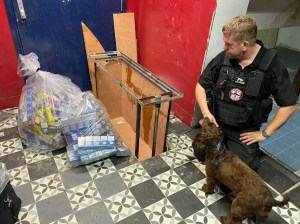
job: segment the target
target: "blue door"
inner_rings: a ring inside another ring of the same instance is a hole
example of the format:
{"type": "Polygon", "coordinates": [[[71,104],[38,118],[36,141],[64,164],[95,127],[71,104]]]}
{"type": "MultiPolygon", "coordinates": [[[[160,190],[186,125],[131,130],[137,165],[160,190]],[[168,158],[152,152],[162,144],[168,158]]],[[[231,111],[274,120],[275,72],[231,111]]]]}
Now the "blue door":
{"type": "Polygon", "coordinates": [[[91,85],[88,71],[86,55],[84,45],[81,22],[85,23],[98,39],[106,51],[115,50],[115,43],[113,21],[113,14],[124,11],[125,5],[125,0],[5,0],[8,15],[18,55],[19,54],[27,54],[33,52],[37,54],[41,66],[41,70],[63,75],[68,77],[84,91],[91,89],[91,85]]]}

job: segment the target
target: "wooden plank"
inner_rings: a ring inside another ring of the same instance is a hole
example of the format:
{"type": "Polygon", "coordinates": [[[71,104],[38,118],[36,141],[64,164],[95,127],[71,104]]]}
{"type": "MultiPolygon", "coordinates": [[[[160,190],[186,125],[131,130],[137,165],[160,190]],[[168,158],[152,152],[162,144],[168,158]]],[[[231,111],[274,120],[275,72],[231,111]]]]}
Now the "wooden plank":
{"type": "Polygon", "coordinates": [[[90,75],[90,79],[92,87],[92,91],[95,96],[97,97],[97,86],[95,74],[95,68],[93,60],[88,57],[89,54],[94,53],[100,53],[105,52],[105,51],[101,44],[98,40],[86,25],[82,22],[82,27],[84,40],[86,53],[87,57],[89,73],[90,75]]]}
{"type": "Polygon", "coordinates": [[[130,58],[136,62],[137,62],[137,44],[135,27],[134,18],[134,14],[132,13],[121,13],[119,14],[115,14],[113,15],[114,23],[115,34],[116,44],[117,51],[119,51],[123,53],[130,58]]]}

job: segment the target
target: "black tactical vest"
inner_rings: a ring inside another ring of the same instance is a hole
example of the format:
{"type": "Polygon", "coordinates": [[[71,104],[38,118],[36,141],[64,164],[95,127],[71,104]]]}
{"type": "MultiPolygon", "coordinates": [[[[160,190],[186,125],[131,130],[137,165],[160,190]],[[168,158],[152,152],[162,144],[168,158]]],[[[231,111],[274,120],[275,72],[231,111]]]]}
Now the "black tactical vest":
{"type": "Polygon", "coordinates": [[[245,74],[243,70],[236,72],[226,54],[223,63],[221,67],[217,81],[212,91],[212,101],[213,105],[212,112],[216,118],[218,120],[228,125],[250,127],[259,125],[262,123],[267,121],[268,116],[272,109],[272,100],[267,96],[262,96],[261,88],[266,75],[266,72],[270,64],[277,52],[273,49],[269,49],[264,54],[257,69],[245,74]]]}

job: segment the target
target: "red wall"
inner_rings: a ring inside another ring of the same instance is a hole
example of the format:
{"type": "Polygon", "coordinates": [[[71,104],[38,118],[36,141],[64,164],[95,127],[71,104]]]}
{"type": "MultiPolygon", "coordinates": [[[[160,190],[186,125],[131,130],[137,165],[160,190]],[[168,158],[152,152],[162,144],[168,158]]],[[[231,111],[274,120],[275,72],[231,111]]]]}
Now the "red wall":
{"type": "Polygon", "coordinates": [[[135,16],[137,28],[138,49],[139,63],[166,82],[180,91],[184,94],[184,98],[174,101],[172,105],[172,110],[179,119],[189,126],[191,125],[194,112],[195,101],[194,90],[201,71],[205,53],[207,49],[211,23],[216,5],[216,1],[206,0],[191,0],[187,1],[169,0],[162,1],[156,0],[145,0],[141,1],[127,0],[127,12],[135,12],[135,16]]]}
{"type": "Polygon", "coordinates": [[[7,16],[5,8],[4,1],[0,1],[0,26],[1,30],[0,37],[0,93],[0,109],[12,108],[18,106],[19,99],[23,84],[23,79],[17,75],[17,63],[18,65],[16,51],[14,46],[13,39],[11,34],[7,16]]]}

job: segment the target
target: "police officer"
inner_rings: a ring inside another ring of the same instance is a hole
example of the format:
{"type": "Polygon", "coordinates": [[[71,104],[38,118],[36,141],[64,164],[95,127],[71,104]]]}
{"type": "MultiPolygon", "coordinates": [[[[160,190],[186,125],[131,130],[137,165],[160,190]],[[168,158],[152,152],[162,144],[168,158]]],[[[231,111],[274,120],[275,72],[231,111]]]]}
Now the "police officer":
{"type": "Polygon", "coordinates": [[[283,126],[296,109],[297,98],[296,94],[292,88],[287,68],[278,59],[275,50],[265,48],[262,42],[256,39],[257,33],[257,26],[254,20],[248,16],[237,16],[227,22],[222,29],[224,45],[224,50],[215,57],[207,66],[200,77],[195,90],[195,94],[197,102],[201,110],[203,117],[207,117],[218,126],[222,127],[225,137],[225,143],[226,147],[237,155],[254,170],[258,170],[262,153],[260,152],[258,143],[265,140],[283,126]],[[269,114],[272,108],[272,101],[271,94],[279,107],[274,117],[268,124],[265,130],[260,131],[261,123],[266,122],[269,114]]]}

